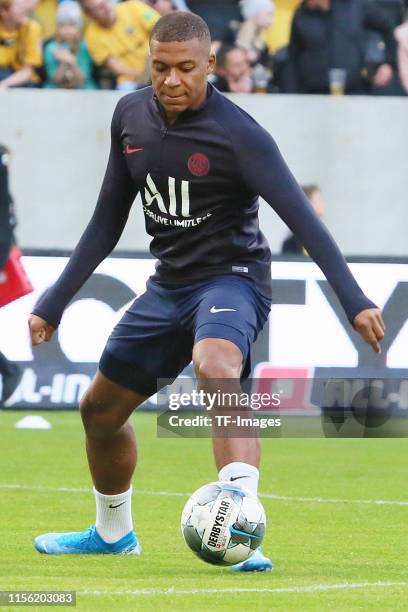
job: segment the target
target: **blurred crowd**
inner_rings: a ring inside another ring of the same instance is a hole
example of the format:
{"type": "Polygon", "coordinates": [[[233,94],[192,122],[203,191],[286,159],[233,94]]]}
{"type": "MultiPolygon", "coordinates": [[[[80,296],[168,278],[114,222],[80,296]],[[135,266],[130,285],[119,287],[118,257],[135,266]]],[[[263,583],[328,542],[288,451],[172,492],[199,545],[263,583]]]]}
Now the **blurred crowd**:
{"type": "Polygon", "coordinates": [[[202,16],[209,25],[217,58],[217,69],[212,81],[220,91],[240,93],[270,93],[408,95],[408,0],[126,0],[119,2],[112,0],[0,0],[0,88],[27,87],[135,90],[149,82],[147,55],[149,33],[160,16],[175,10],[190,10],[202,16]]]}

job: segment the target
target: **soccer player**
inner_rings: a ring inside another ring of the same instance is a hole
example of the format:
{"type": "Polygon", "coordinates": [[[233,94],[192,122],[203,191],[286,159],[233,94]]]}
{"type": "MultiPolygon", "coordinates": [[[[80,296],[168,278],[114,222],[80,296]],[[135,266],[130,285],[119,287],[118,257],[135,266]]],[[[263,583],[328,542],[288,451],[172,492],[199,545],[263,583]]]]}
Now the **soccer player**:
{"type": "MultiPolygon", "coordinates": [[[[152,85],[123,97],[118,103],[112,120],[110,157],[94,215],[58,281],[38,300],[29,321],[33,345],[50,340],[67,304],[103,259],[111,252],[120,237],[136,194],[141,192],[147,232],[153,237],[150,251],[159,260],[154,275],[148,280],[146,293],[136,299],[111,334],[101,358],[98,371],[80,406],[86,437],[86,449],[96,497],[96,525],[80,533],[40,535],[34,541],[38,551],[51,554],[88,553],[140,553],[139,542],[133,530],[131,511],[131,480],[136,464],[136,444],[129,418],[135,408],[157,391],[157,378],[174,379],[192,359],[201,387],[210,391],[216,380],[226,392],[239,390],[240,379],[248,375],[250,368],[250,347],[267,318],[271,304],[270,251],[258,224],[258,195],[262,196],[289,226],[326,275],[355,329],[378,352],[385,329],[379,309],[366,297],[351,274],[335,242],[314,213],[308,201],[288,169],[270,135],[247,114],[206,82],[215,65],[208,27],[202,19],[190,12],[174,12],[161,18],[151,32],[150,46],[152,85]]],[[[213,449],[220,480],[238,481],[257,495],[260,453],[259,442],[255,434],[247,438],[214,437],[213,449]]],[[[266,570],[272,567],[271,561],[258,551],[236,570],[266,570]]]]}

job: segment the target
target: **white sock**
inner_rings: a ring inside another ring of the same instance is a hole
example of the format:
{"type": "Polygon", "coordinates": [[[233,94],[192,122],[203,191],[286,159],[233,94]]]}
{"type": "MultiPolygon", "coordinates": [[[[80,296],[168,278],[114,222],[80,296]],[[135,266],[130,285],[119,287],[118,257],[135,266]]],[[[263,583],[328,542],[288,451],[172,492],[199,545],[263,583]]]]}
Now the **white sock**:
{"type": "Polygon", "coordinates": [[[236,481],[237,485],[241,485],[251,491],[256,496],[258,496],[258,490],[259,472],[256,467],[246,463],[238,462],[233,462],[224,466],[219,473],[219,480],[235,482],[236,481]]]}
{"type": "Polygon", "coordinates": [[[96,528],[98,533],[105,542],[110,543],[116,542],[133,530],[133,524],[131,511],[132,487],[124,493],[113,495],[106,495],[99,492],[94,488],[94,492],[96,501],[96,528]]]}

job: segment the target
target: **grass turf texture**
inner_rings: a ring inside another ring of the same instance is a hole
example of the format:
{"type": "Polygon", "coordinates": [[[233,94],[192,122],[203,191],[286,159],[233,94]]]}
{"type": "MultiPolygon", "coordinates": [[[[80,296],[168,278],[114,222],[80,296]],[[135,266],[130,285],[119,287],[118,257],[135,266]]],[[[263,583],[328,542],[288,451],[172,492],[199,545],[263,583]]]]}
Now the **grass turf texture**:
{"type": "Polygon", "coordinates": [[[157,439],[156,434],[156,416],[144,413],[134,415],[140,453],[139,468],[134,483],[134,519],[144,552],[140,558],[120,556],[50,556],[37,554],[32,545],[34,536],[47,531],[83,530],[94,521],[94,502],[83,449],[83,435],[78,413],[43,413],[53,426],[51,431],[16,430],[14,426],[23,414],[3,411],[0,415],[0,590],[77,590],[77,609],[84,610],[241,610],[406,610],[408,593],[407,558],[408,548],[407,525],[408,506],[328,502],[324,499],[359,500],[407,500],[407,441],[403,439],[340,440],[328,439],[265,439],[263,445],[261,496],[269,520],[264,549],[274,560],[275,570],[267,574],[232,574],[226,569],[204,564],[191,553],[182,540],[179,527],[180,513],[189,493],[205,483],[216,479],[209,439],[157,439]],[[321,498],[321,501],[277,500],[262,496],[262,492],[291,497],[321,498]],[[295,589],[316,585],[349,585],[344,588],[296,592],[295,589]],[[89,488],[89,492],[55,491],[58,487],[89,488]],[[404,584],[383,586],[360,585],[379,582],[404,584]],[[182,493],[186,495],[158,495],[153,492],[182,493]],[[28,487],[12,489],[4,486],[13,484],[28,487]],[[216,592],[195,593],[204,589],[216,592]]]}

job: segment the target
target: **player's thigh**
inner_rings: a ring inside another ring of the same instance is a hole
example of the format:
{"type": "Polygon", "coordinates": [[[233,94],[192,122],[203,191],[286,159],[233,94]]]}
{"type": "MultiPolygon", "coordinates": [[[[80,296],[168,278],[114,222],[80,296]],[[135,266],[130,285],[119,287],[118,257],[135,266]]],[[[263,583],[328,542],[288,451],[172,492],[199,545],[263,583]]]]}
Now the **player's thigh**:
{"type": "MultiPolygon", "coordinates": [[[[194,355],[202,355],[202,351],[198,352],[203,340],[208,339],[224,340],[238,348],[241,354],[243,369],[246,377],[249,373],[250,367],[250,349],[267,319],[270,309],[270,300],[258,292],[252,281],[240,277],[226,276],[216,278],[213,282],[208,284],[202,294],[199,306],[195,315],[194,328],[194,355]]],[[[237,352],[229,349],[229,344],[208,343],[209,347],[214,349],[214,353],[216,357],[224,352],[224,358],[228,355],[228,364],[234,365],[237,352]]],[[[205,351],[206,359],[211,359],[206,349],[205,351]]]]}
{"type": "Polygon", "coordinates": [[[100,360],[99,369],[106,378],[145,397],[149,397],[158,391],[162,379],[174,380],[190,361],[193,342],[192,333],[180,325],[174,293],[149,281],[146,292],[133,303],[113,330],[100,360]]]}

